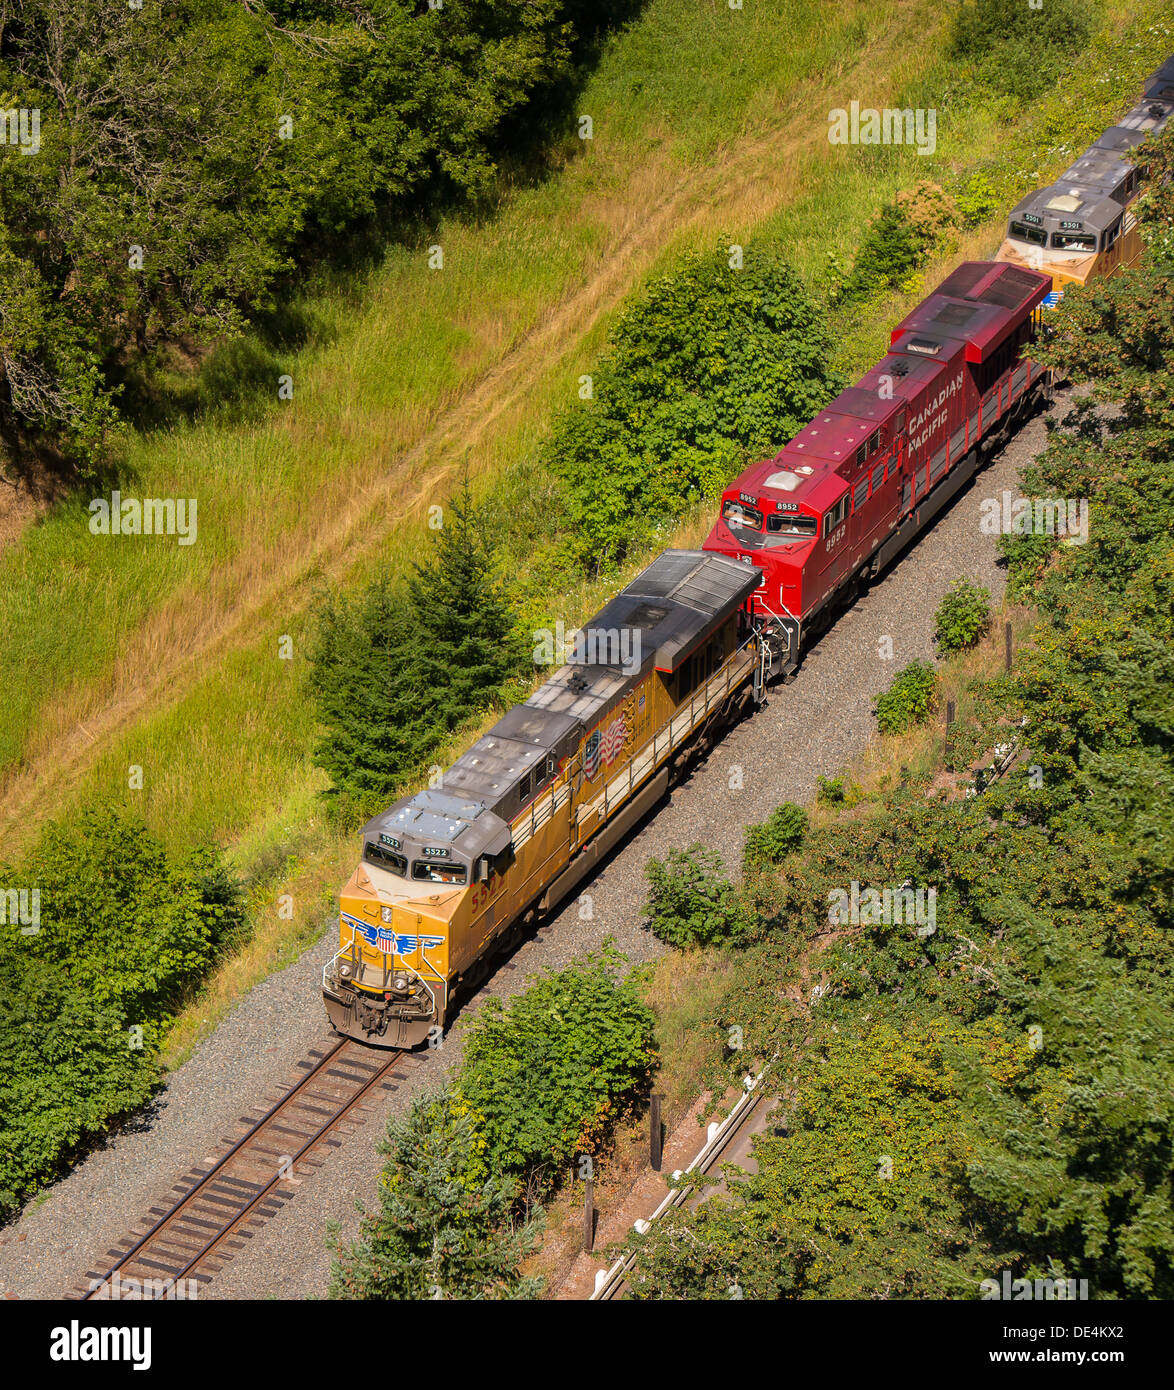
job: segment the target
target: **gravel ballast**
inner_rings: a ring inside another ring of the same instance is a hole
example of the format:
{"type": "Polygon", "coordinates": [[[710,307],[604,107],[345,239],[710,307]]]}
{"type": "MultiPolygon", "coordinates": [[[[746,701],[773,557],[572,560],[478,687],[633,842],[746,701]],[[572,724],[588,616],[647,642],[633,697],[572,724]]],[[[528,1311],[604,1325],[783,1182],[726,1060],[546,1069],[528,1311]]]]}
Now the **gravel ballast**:
{"type": "MultiPolygon", "coordinates": [[[[989,588],[997,604],[1005,586],[994,537],[979,530],[980,502],[1017,488],[1018,472],[1044,444],[1043,416],[1036,416],[905,556],[826,634],[791,684],[772,688],[768,705],[738,725],[581,889],[593,900],[590,920],[582,920],[576,898],[535,937],[525,942],[458,1016],[441,1048],[429,1053],[394,1092],[374,1100],[366,1124],[351,1135],[199,1295],[203,1298],[324,1297],[331,1263],[324,1239],[328,1220],[338,1220],[347,1234],[357,1226],[356,1200],[374,1205],[382,1160],[375,1150],[389,1114],[402,1112],[418,1089],[436,1082],[459,1062],[464,1034],[484,998],[516,995],[540,969],[560,968],[610,935],[634,963],[659,955],[663,948],[641,925],[647,859],[698,841],[720,852],[732,870],[740,861],[743,826],[762,820],[781,800],[810,800],[819,775],[834,775],[876,735],[871,704],[896,671],[915,658],[931,658],[934,611],[952,580],[964,574],[989,588]],[[892,638],[893,660],[880,659],[880,638],[892,638]]],[[[189,1168],[213,1156],[221,1140],[240,1137],[239,1117],[275,1094],[300,1057],[329,1040],[320,993],[321,969],[336,947],[333,928],[294,963],[257,985],[186,1063],[171,1075],[153,1107],[112,1137],[0,1234],[0,1291],[23,1298],[59,1298],[82,1281],[87,1269],[107,1267],[107,1251],[189,1168]]]]}

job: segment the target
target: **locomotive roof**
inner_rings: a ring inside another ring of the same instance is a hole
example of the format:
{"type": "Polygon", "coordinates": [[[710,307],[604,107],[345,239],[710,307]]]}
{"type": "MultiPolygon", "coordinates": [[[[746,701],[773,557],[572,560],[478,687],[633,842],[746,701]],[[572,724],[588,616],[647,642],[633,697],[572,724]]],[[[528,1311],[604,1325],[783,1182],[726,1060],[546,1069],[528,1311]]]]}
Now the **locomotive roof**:
{"type": "Polygon", "coordinates": [[[777,493],[821,511],[836,500],[845,485],[838,471],[877,428],[883,428],[898,411],[923,394],[961,352],[971,362],[983,362],[1051,288],[1050,276],[1002,263],[964,262],[893,330],[890,352],[853,385],[829,402],[775,457],[753,464],[727,489],[777,493]],[[788,485],[771,484],[774,477],[786,479],[788,485]]]}
{"type": "Polygon", "coordinates": [[[363,830],[364,837],[378,839],[380,834],[391,835],[402,844],[418,843],[441,844],[455,847],[461,855],[472,859],[484,854],[497,855],[510,844],[511,834],[509,825],[491,811],[486,801],[475,797],[454,795],[448,788],[423,790],[397,803],[365,824],[363,830]]]}
{"type": "Polygon", "coordinates": [[[611,641],[585,645],[588,655],[602,645],[616,661],[577,661],[560,668],[522,704],[513,707],[443,774],[443,791],[425,790],[401,801],[363,827],[365,835],[380,832],[454,845],[462,855],[496,854],[510,842],[509,824],[497,812],[513,794],[522,778],[551,755],[565,756],[595,719],[648,669],[674,672],[688,654],[734,612],[759,584],[759,569],[710,552],[671,550],[663,553],[585,624],[584,633],[627,633],[629,652],[639,651],[639,664],[626,671],[611,641]]]}
{"type": "Polygon", "coordinates": [[[1059,177],[1047,192],[1068,188],[1088,190],[1098,193],[1103,197],[1112,197],[1115,191],[1123,186],[1131,173],[1132,165],[1117,152],[1094,145],[1069,166],[1059,177]]]}
{"type": "Polygon", "coordinates": [[[1041,229],[1056,230],[1062,221],[1075,221],[1088,230],[1099,233],[1111,226],[1122,215],[1122,205],[1099,190],[1068,182],[1058,182],[1048,187],[1029,194],[1016,205],[1011,214],[1012,220],[1029,212],[1036,217],[1041,229]]]}
{"type": "Polygon", "coordinates": [[[891,342],[894,352],[924,355],[943,362],[955,356],[961,345],[966,362],[980,363],[986,360],[1051,288],[1051,277],[1004,263],[965,262],[891,331],[891,342]]]}

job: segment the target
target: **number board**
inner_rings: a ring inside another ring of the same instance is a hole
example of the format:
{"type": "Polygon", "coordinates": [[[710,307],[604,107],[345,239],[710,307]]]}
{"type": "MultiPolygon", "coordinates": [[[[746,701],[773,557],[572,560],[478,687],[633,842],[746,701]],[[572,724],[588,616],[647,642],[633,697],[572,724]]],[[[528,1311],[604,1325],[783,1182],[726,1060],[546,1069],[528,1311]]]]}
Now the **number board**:
{"type": "Polygon", "coordinates": [[[450,851],[445,847],[437,847],[425,846],[422,851],[425,857],[436,858],[441,858],[448,857],[450,851]]]}
{"type": "Polygon", "coordinates": [[[398,850],[402,848],[402,843],[399,839],[387,834],[381,833],[379,837],[380,843],[391,848],[398,850]]]}
{"type": "Polygon", "coordinates": [[[1060,228],[1066,231],[1079,231],[1083,230],[1083,223],[1079,221],[1061,221],[1060,228]]]}
{"type": "Polygon", "coordinates": [[[1035,225],[1042,225],[1042,218],[1036,214],[1028,213],[1024,213],[1022,216],[1025,222],[1035,225]]]}

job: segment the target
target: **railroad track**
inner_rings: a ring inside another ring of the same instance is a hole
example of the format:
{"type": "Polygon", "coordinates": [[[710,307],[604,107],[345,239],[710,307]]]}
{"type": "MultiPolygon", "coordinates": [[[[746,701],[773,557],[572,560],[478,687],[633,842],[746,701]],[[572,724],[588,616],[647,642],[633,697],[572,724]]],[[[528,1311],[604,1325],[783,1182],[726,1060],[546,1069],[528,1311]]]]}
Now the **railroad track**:
{"type": "Polygon", "coordinates": [[[393,1091],[412,1055],[401,1051],[379,1052],[341,1037],[297,1063],[303,1074],[270,1105],[240,1119],[247,1131],[215,1158],[191,1169],[171,1190],[172,1204],[153,1206],[122,1241],[105,1253],[110,1265],[88,1271],[85,1284],[76,1286],[72,1298],[97,1300],[191,1298],[249,1241],[260,1227],[294,1195],[302,1177],[322,1165],[330,1148],[340,1145],[349,1125],[364,1123],[363,1103],[377,1088],[393,1091]]]}

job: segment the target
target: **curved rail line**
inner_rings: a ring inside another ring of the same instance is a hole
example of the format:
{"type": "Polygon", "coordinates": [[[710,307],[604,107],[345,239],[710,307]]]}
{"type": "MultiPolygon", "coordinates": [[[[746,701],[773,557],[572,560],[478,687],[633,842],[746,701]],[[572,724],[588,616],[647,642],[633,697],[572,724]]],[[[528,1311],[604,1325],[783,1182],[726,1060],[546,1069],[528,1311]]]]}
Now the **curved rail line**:
{"type": "Polygon", "coordinates": [[[331,1134],[371,1090],[411,1056],[399,1050],[376,1054],[349,1039],[339,1039],[324,1052],[311,1051],[312,1060],[299,1063],[308,1071],[256,1120],[246,1121],[250,1128],[206,1169],[193,1168],[189,1185],[168,1209],[150,1208],[148,1230],[119,1242],[129,1248],[108,1250],[113,1262],[102,1274],[90,1271],[73,1296],[82,1299],[151,1299],[185,1297],[186,1280],[202,1286],[255,1234],[257,1228],[295,1194],[289,1183],[299,1165],[321,1166],[311,1152],[320,1145],[336,1146],[342,1141],[331,1134]]]}

